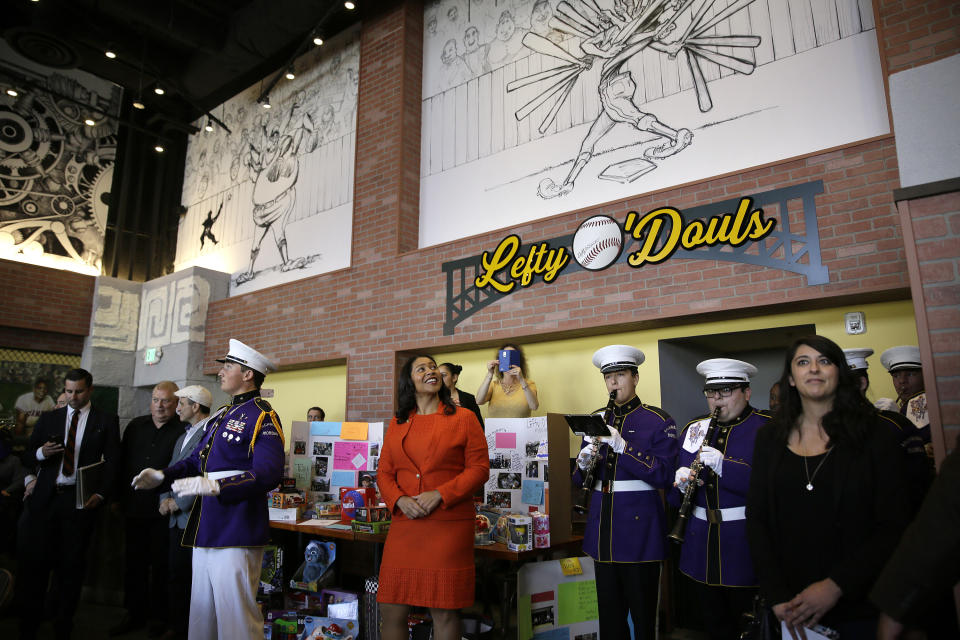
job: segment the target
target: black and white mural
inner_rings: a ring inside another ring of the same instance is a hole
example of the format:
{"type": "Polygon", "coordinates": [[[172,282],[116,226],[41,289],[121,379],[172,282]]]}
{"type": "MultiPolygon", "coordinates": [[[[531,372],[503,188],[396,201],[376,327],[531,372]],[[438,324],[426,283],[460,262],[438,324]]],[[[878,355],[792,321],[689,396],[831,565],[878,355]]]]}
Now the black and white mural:
{"type": "Polygon", "coordinates": [[[179,225],[176,270],[196,265],[231,273],[231,296],[349,266],[350,259],[359,51],[359,29],[354,29],[296,59],[293,80],[281,79],[269,93],[269,110],[256,102],[264,85],[255,85],[213,111],[230,128],[231,134],[216,126],[212,132],[204,131],[205,119],[195,123],[202,131],[191,138],[188,149],[182,201],[187,210],[179,225]]]}
{"type": "Polygon", "coordinates": [[[0,40],[0,157],[0,257],[95,275],[100,273],[116,149],[117,122],[122,98],[122,88],[80,71],[55,70],[35,64],[21,57],[0,40]]]}
{"type": "Polygon", "coordinates": [[[890,132],[872,6],[870,0],[536,0],[432,0],[425,9],[422,129],[420,247],[826,149],[890,132]]]}

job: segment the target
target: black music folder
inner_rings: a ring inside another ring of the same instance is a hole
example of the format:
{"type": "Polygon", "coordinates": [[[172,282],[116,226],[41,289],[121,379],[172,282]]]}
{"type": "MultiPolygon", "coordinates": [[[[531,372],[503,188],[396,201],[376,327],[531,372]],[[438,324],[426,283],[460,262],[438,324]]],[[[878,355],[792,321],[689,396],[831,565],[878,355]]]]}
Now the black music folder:
{"type": "Polygon", "coordinates": [[[564,417],[570,428],[573,433],[578,436],[591,436],[600,437],[609,436],[610,432],[601,415],[597,414],[565,414],[564,417]]]}

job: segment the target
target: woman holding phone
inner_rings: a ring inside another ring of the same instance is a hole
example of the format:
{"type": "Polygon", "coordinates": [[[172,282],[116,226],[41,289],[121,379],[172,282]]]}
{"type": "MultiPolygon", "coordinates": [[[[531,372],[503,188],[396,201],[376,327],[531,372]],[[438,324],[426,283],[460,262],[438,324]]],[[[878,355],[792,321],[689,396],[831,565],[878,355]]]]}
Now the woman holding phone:
{"type": "Polygon", "coordinates": [[[533,381],[527,379],[528,372],[524,353],[518,345],[507,342],[498,349],[498,358],[488,362],[487,373],[476,394],[476,400],[479,405],[489,403],[487,418],[521,418],[530,417],[531,413],[539,407],[539,403],[536,385],[533,381]]]}

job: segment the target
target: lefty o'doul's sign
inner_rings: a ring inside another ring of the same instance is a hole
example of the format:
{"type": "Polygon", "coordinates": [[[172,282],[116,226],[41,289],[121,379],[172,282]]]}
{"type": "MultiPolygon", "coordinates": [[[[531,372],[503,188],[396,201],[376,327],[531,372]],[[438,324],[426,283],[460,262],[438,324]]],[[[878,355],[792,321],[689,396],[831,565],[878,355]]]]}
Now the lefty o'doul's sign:
{"type": "Polygon", "coordinates": [[[822,181],[816,181],[689,209],[685,213],[673,207],[659,207],[642,215],[634,211],[628,213],[622,225],[612,217],[600,215],[585,220],[574,234],[526,245],[515,234],[504,238],[495,249],[474,257],[444,263],[443,268],[447,275],[447,310],[444,334],[449,335],[459,323],[477,311],[517,289],[528,287],[538,279],[551,284],[560,274],[583,270],[600,271],[618,262],[625,262],[635,268],[662,263],[671,258],[734,261],[795,272],[806,276],[809,285],[829,283],[829,272],[821,263],[814,197],[823,191],[822,181]],[[803,211],[802,218],[790,213],[788,202],[802,199],[803,211]],[[763,207],[780,213],[776,218],[766,215],[763,207]]]}
{"type": "MultiPolygon", "coordinates": [[[[583,269],[595,271],[607,268],[617,260],[623,250],[623,234],[619,225],[613,218],[600,215],[586,220],[574,234],[571,248],[560,246],[552,249],[549,242],[541,242],[530,247],[526,255],[520,255],[521,240],[515,235],[508,236],[491,252],[484,252],[481,257],[482,273],[475,278],[475,286],[479,289],[491,287],[502,293],[510,292],[516,284],[526,287],[532,284],[534,276],[541,276],[545,282],[552,282],[567,265],[571,255],[583,269]],[[509,277],[497,279],[504,273],[509,277]]],[[[623,229],[640,243],[640,247],[628,255],[627,263],[636,268],[665,261],[680,248],[691,250],[725,244],[736,248],[749,241],[760,241],[770,233],[776,225],[776,220],[765,219],[762,208],[753,208],[753,198],[741,198],[737,211],[712,217],[705,221],[697,219],[686,221],[679,210],[669,207],[656,209],[641,217],[635,212],[628,213],[623,229]]]]}

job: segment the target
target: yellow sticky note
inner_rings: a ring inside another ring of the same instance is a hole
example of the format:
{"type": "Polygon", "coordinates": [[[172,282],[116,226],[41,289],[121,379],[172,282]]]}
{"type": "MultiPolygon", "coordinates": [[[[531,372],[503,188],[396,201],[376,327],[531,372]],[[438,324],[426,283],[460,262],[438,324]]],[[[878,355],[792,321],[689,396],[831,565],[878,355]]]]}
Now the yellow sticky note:
{"type": "Polygon", "coordinates": [[[341,426],[340,438],[344,440],[368,440],[368,423],[352,422],[343,422],[341,426]]]}
{"type": "Polygon", "coordinates": [[[561,559],[560,561],[561,569],[564,576],[582,575],[583,573],[582,567],[580,563],[579,558],[575,557],[561,559]]]}

